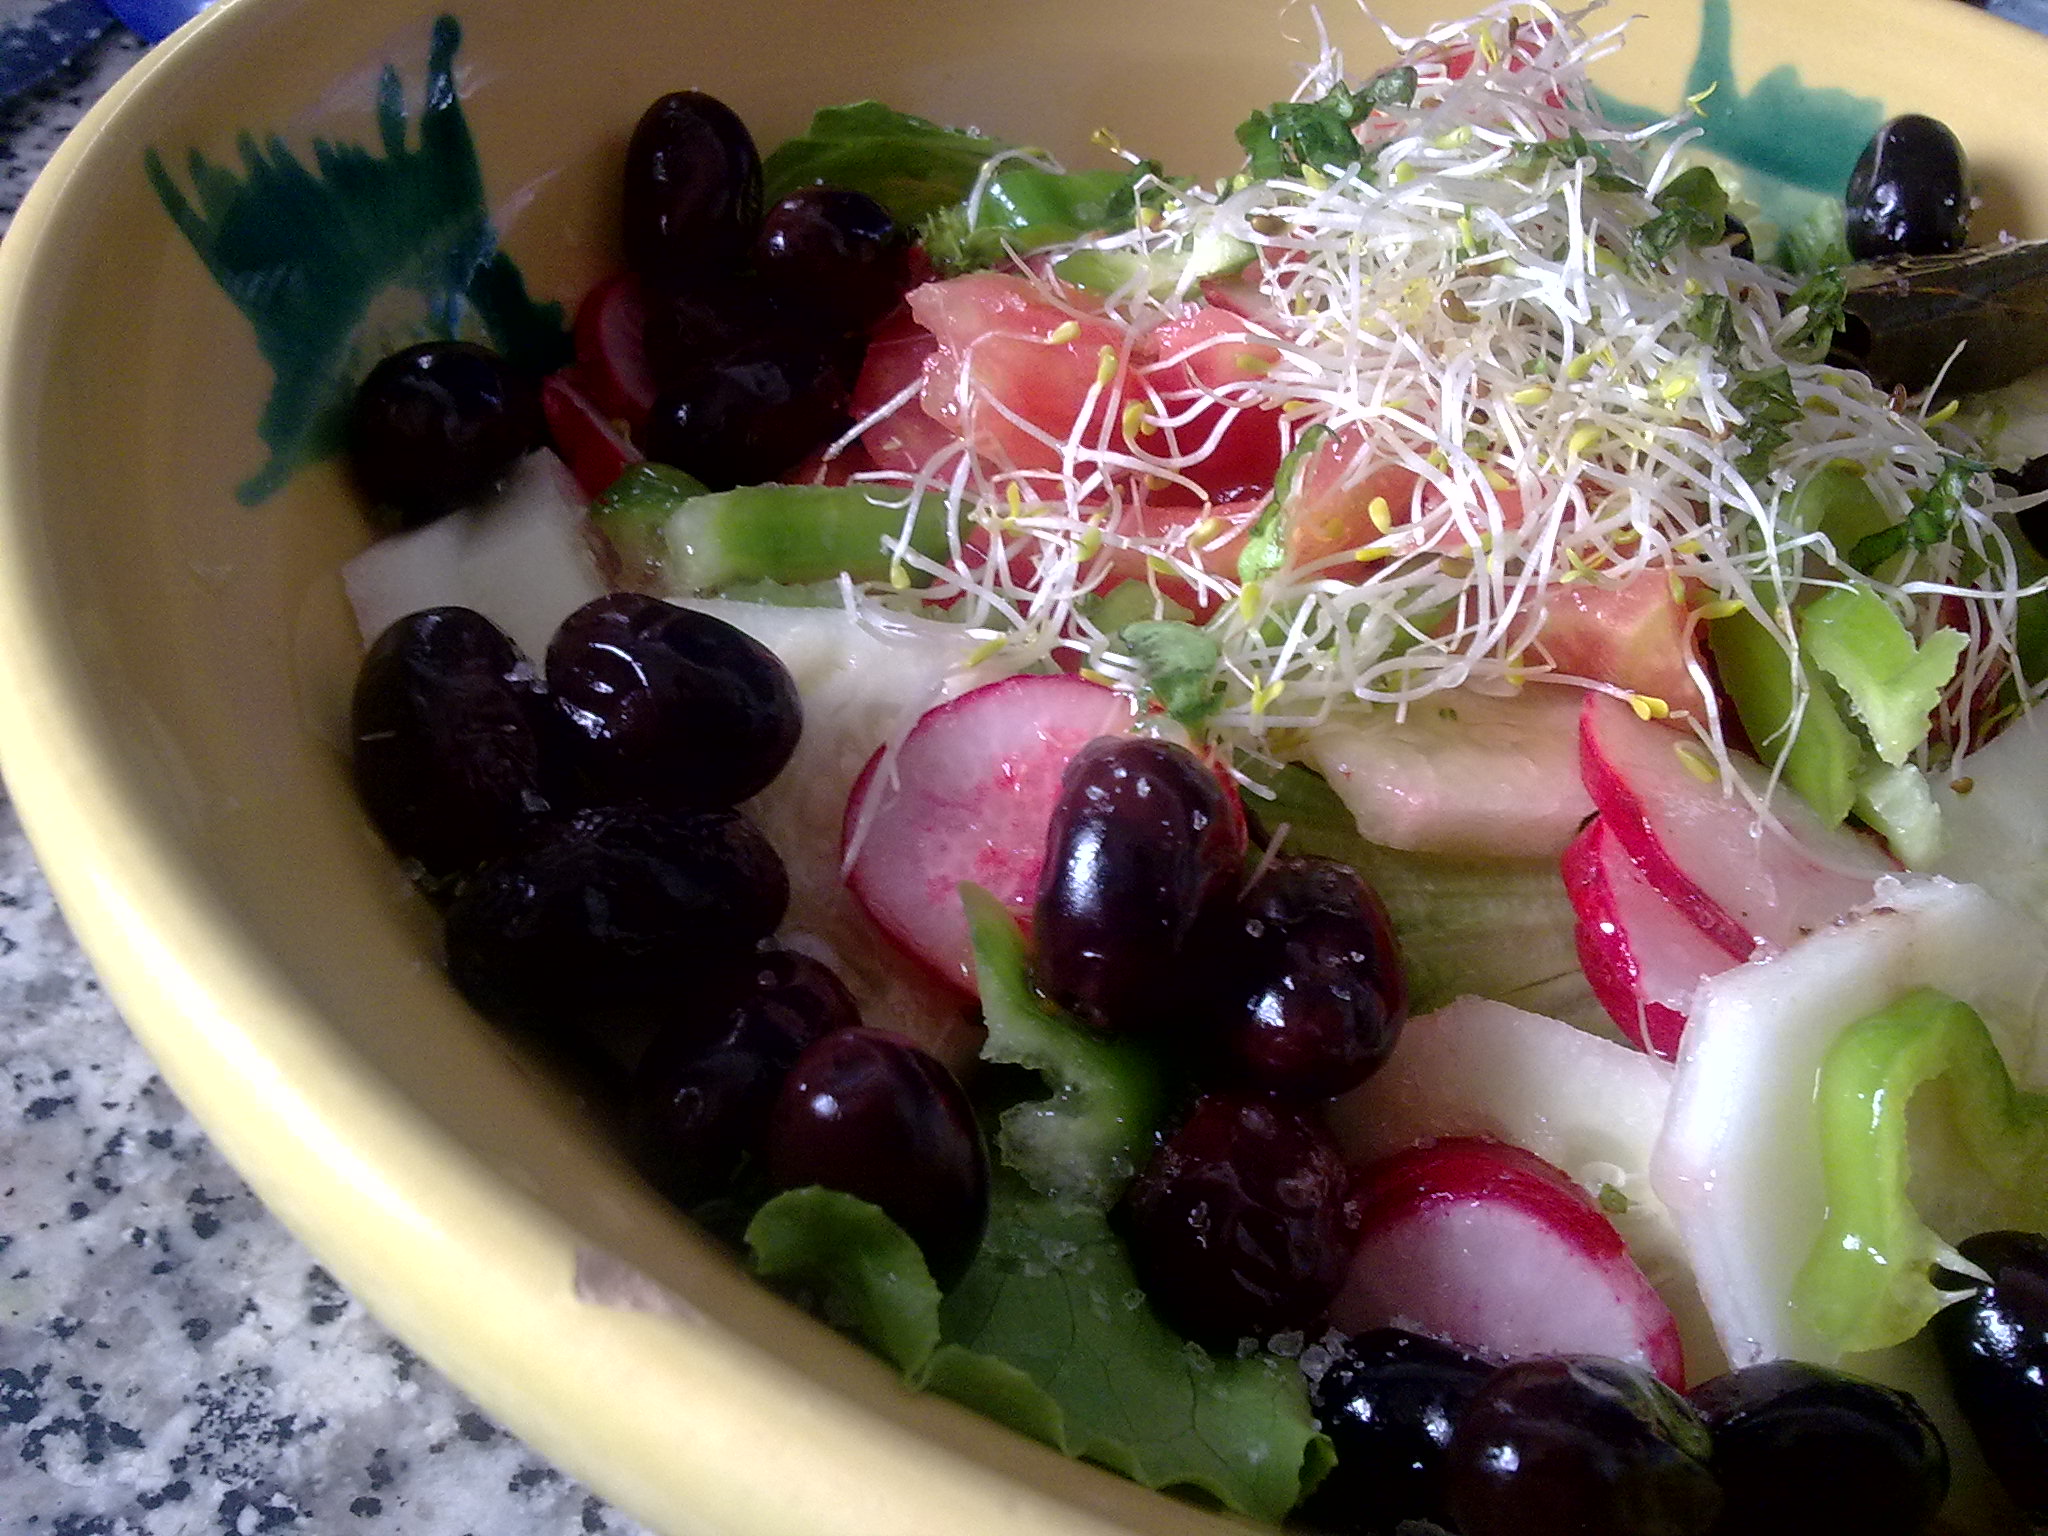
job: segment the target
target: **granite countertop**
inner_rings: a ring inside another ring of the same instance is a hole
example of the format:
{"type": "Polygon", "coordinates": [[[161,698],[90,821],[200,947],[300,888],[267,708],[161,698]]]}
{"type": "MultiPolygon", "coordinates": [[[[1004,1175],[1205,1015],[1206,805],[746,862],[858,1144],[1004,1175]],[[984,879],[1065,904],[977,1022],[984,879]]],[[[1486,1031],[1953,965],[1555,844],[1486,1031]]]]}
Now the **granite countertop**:
{"type": "MultiPolygon", "coordinates": [[[[105,996],[58,910],[10,804],[0,797],[0,1536],[245,1536],[296,1531],[313,1536],[641,1536],[643,1530],[504,1431],[371,1318],[262,1207],[168,1090],[105,996]]],[[[118,29],[43,88],[0,109],[0,229],[64,133],[143,48],[118,29]]]]}

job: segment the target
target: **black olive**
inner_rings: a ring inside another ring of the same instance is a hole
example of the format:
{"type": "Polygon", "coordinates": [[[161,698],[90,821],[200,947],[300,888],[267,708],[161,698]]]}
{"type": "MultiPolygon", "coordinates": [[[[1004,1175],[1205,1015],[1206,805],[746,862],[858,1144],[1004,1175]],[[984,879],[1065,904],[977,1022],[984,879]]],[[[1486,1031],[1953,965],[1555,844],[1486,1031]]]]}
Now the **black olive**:
{"type": "Polygon", "coordinates": [[[1859,261],[1894,255],[1934,255],[1958,251],[1967,241],[1969,210],[1964,151],[1952,131],[1932,117],[1909,113],[1885,124],[1866,147],[1851,175],[1845,195],[1846,234],[1850,251],[1859,261]]]}

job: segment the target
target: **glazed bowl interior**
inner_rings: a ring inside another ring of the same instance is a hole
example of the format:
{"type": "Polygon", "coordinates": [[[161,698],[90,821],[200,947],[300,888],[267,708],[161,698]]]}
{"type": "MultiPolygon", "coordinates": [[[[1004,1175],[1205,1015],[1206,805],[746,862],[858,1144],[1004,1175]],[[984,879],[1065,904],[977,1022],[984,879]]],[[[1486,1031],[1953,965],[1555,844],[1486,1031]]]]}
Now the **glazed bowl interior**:
{"type": "MultiPolygon", "coordinates": [[[[369,534],[333,465],[309,461],[262,498],[238,495],[269,458],[265,413],[280,373],[308,366],[260,338],[168,214],[147,157],[188,187],[194,151],[239,173],[284,147],[310,163],[313,139],[376,146],[379,78],[392,69],[416,117],[437,18],[420,0],[227,0],[140,66],[66,146],[0,251],[0,739],[8,780],[75,924],[170,1081],[266,1200],[378,1314],[535,1445],[661,1530],[771,1533],[1197,1531],[1216,1519],[1073,1462],[899,1384],[884,1367],[757,1287],[635,1179],[579,1096],[469,1013],[436,967],[434,920],[356,809],[336,741],[356,646],[336,572],[369,534]]],[[[871,3],[704,0],[691,6],[467,0],[453,69],[496,229],[533,296],[567,305],[615,263],[616,167],[639,108],[666,90],[698,86],[726,99],[772,144],[820,105],[867,96],[1090,162],[1098,126],[1177,170],[1208,175],[1233,169],[1232,129],[1250,108],[1285,96],[1318,48],[1310,9],[1204,0],[871,3]]],[[[1769,81],[1848,117],[1920,109],[1948,117],[1973,152],[1991,226],[2048,229],[2048,165],[2025,81],[2048,78],[2048,49],[1949,0],[1697,6],[1659,2],[1600,77],[1619,98],[1675,110],[1697,57],[1732,60],[1732,91],[1768,102],[1769,81]]],[[[1376,29],[1342,5],[1324,19],[1359,67],[1386,54],[1376,29]]],[[[1419,24],[1441,6],[1380,5],[1388,23],[1419,24]]]]}

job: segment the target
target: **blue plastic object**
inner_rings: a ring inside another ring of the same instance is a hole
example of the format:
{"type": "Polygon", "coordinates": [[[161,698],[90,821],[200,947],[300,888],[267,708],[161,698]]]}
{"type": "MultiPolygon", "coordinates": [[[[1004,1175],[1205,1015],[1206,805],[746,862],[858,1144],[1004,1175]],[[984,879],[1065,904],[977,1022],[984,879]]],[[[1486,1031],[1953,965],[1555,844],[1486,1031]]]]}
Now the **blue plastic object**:
{"type": "Polygon", "coordinates": [[[42,82],[112,27],[113,19],[100,0],[54,0],[50,3],[26,6],[0,6],[0,101],[4,101],[42,82]]]}
{"type": "Polygon", "coordinates": [[[118,19],[146,41],[153,43],[160,41],[206,7],[208,0],[105,0],[105,5],[118,19]]]}

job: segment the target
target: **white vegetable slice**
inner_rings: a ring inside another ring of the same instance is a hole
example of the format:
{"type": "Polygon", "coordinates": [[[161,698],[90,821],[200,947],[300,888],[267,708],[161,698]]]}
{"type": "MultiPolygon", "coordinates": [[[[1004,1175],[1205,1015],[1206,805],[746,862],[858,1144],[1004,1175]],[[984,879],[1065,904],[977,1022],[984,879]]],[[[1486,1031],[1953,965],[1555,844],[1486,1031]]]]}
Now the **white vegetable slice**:
{"type": "Polygon", "coordinates": [[[848,983],[868,1024],[901,1031],[958,1068],[973,1058],[977,1042],[962,999],[923,971],[882,934],[841,879],[841,824],[852,783],[877,748],[899,737],[928,707],[1001,673],[966,666],[979,642],[961,626],[895,615],[864,623],[843,609],[783,607],[719,599],[687,599],[681,604],[734,624],[777,653],[796,680],[804,708],[804,728],[791,762],[774,783],[744,806],[782,857],[790,875],[791,902],[779,940],[825,961],[848,983]]]}
{"type": "Polygon", "coordinates": [[[1957,764],[1934,791],[1942,826],[1942,850],[1933,867],[1953,879],[1974,883],[2048,922],[2048,712],[2036,709],[2020,717],[1982,749],[1957,764]]]}
{"type": "Polygon", "coordinates": [[[1627,1199],[1627,1209],[1610,1214],[1635,1259],[1678,1321],[1690,1380],[1704,1379],[1723,1365],[1711,1324],[1695,1290],[1682,1242],[1648,1175],[1652,1150],[1664,1121],[1673,1068],[1660,1060],[1557,1020],[1490,1000],[1465,997],[1436,1012],[1409,1020],[1388,1063],[1359,1088],[1332,1103],[1329,1120],[1349,1161],[1360,1165],[1437,1137],[1488,1136],[1523,1148],[1560,1168],[1591,1192],[1608,1185],[1627,1199]]]}
{"type": "Polygon", "coordinates": [[[1361,834],[1374,843],[1406,850],[1492,857],[1541,856],[1561,853],[1593,806],[1580,781],[1577,724],[1581,693],[1569,688],[1530,687],[1508,698],[1455,689],[1413,705],[1401,720],[1390,707],[1359,717],[1342,717],[1304,732],[1304,754],[1355,814],[1361,834]]]}
{"type": "Polygon", "coordinates": [[[495,498],[478,508],[445,516],[419,529],[380,540],[345,566],[342,577],[366,647],[394,620],[425,608],[452,604],[475,608],[506,632],[537,668],[543,664],[547,645],[562,618],[608,590],[599,577],[585,531],[586,504],[570,473],[553,454],[542,450],[522,460],[495,498]]]}
{"type": "MultiPolygon", "coordinates": [[[[1723,1345],[1735,1366],[1786,1356],[1832,1364],[1839,1355],[1797,1312],[1792,1291],[1826,1212],[1814,1092],[1819,1068],[1841,1030],[1918,987],[1931,987],[1970,1005],[1983,1017],[2017,1081],[2038,1088],[2048,1073],[2048,926],[1979,889],[1935,877],[1889,876],[1879,882],[1874,902],[1773,957],[1755,960],[1703,982],[1686,1029],[1664,1130],[1651,1162],[1651,1183],[1674,1217],[1723,1345]]],[[[1942,1231],[1942,1211],[1929,1200],[1921,1214],[1951,1242],[1966,1233],[1942,1231]]]]}

